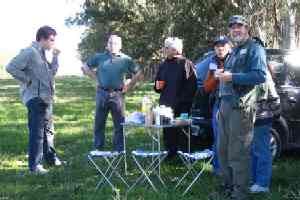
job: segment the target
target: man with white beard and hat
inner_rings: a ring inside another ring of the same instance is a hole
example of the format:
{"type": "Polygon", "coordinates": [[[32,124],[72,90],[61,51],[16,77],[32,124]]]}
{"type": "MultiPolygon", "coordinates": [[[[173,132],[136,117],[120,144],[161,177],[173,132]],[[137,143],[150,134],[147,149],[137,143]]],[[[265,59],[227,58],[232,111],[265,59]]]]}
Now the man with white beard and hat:
{"type": "Polygon", "coordinates": [[[224,180],[224,186],[225,196],[230,196],[230,199],[237,200],[243,200],[247,199],[247,194],[250,181],[250,162],[251,160],[250,153],[253,136],[253,131],[256,109],[257,93],[256,86],[266,81],[266,67],[267,67],[265,50],[262,46],[250,38],[249,31],[249,26],[245,17],[238,15],[230,17],[228,26],[232,41],[235,45],[229,57],[225,62],[224,68],[224,72],[218,74],[217,76],[220,82],[219,90],[220,106],[218,117],[219,136],[218,139],[218,154],[221,172],[224,180]]]}
{"type": "MultiPolygon", "coordinates": [[[[155,79],[155,83],[154,90],[160,94],[159,104],[167,106],[172,108],[174,113],[174,117],[178,117],[182,113],[190,113],[191,108],[193,99],[196,89],[196,81],[195,68],[193,63],[182,55],[183,45],[182,40],[176,37],[170,37],[165,40],[164,44],[165,60],[160,64],[158,72],[155,79]]],[[[163,139],[165,147],[168,152],[168,158],[174,157],[179,149],[184,151],[186,144],[186,140],[180,128],[165,128],[163,131],[163,139]]]]}

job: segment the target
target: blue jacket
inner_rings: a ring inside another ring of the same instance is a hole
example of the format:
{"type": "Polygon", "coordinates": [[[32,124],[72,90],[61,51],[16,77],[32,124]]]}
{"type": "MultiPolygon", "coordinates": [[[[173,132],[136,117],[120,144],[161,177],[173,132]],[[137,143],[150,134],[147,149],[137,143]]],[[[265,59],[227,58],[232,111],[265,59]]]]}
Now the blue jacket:
{"type": "Polygon", "coordinates": [[[228,96],[236,96],[240,97],[244,96],[254,89],[255,85],[265,82],[266,76],[266,71],[267,67],[266,56],[264,48],[262,46],[251,39],[249,39],[243,44],[236,47],[232,50],[232,53],[225,63],[225,71],[230,71],[232,74],[232,82],[220,83],[220,90],[219,97],[228,96]]]}
{"type": "Polygon", "coordinates": [[[209,69],[209,65],[213,60],[215,56],[215,53],[211,53],[209,56],[200,62],[198,63],[196,63],[196,68],[197,82],[197,86],[198,88],[202,86],[203,86],[203,84],[207,76],[208,71],[209,69]]]}

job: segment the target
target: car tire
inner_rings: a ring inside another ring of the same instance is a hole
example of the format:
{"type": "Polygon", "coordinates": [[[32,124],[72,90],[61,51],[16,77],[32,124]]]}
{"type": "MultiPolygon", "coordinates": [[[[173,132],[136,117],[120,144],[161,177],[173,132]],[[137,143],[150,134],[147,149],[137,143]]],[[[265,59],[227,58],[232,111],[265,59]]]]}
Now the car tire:
{"type": "Polygon", "coordinates": [[[282,150],[282,142],[280,137],[278,133],[275,129],[271,128],[271,132],[270,147],[271,152],[273,160],[274,159],[279,158],[281,154],[282,150]]]}

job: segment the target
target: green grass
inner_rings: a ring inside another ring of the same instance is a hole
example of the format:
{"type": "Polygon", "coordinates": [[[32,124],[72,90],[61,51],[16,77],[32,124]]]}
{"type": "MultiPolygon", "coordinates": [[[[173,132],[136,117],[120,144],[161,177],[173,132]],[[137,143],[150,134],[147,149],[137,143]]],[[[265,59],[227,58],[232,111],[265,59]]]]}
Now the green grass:
{"type": "MultiPolygon", "coordinates": [[[[203,177],[183,199],[181,190],[174,190],[173,178],[178,177],[186,170],[180,162],[174,163],[163,163],[162,168],[162,175],[167,184],[166,188],[161,187],[159,193],[154,193],[149,187],[139,186],[125,197],[124,192],[124,187],[119,184],[120,194],[113,193],[109,187],[95,191],[95,186],[98,181],[96,171],[87,163],[86,154],[91,149],[93,136],[92,132],[95,101],[95,87],[94,82],[86,78],[70,77],[57,78],[56,85],[57,92],[54,111],[56,135],[56,148],[61,157],[68,161],[68,165],[60,168],[51,168],[49,174],[45,176],[35,176],[27,174],[27,148],[28,138],[26,109],[20,102],[17,82],[10,79],[0,79],[0,154],[0,200],[69,200],[119,199],[146,200],[154,199],[159,200],[185,199],[190,200],[205,200],[210,192],[214,191],[220,181],[211,174],[211,169],[207,169],[203,177]]],[[[300,178],[299,174],[300,164],[299,157],[295,153],[283,156],[273,164],[273,175],[271,193],[266,195],[254,195],[250,198],[257,200],[267,200],[300,199],[300,178]]],[[[139,108],[139,103],[145,94],[157,99],[157,95],[153,93],[151,84],[142,84],[134,91],[126,96],[126,110],[127,114],[139,108]]],[[[129,149],[137,148],[146,145],[148,141],[141,129],[131,131],[127,138],[129,149]]],[[[111,149],[111,139],[112,125],[110,116],[107,125],[106,141],[107,149],[111,149]]],[[[138,174],[138,172],[129,158],[129,174],[128,178],[131,183],[138,174]]]]}

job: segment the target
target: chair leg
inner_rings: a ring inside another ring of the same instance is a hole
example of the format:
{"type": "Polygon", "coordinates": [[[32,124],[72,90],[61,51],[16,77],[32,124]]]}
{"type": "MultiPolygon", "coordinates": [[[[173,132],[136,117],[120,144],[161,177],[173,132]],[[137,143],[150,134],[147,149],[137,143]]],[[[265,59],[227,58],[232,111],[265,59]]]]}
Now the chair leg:
{"type": "Polygon", "coordinates": [[[186,189],[183,194],[184,195],[189,191],[192,186],[199,178],[203,173],[206,168],[207,168],[208,164],[210,164],[213,158],[213,155],[207,162],[203,163],[203,166],[199,173],[197,175],[191,183],[186,189]]]}
{"type": "MultiPolygon", "coordinates": [[[[107,174],[110,172],[110,176],[109,174],[108,179],[110,179],[113,173],[113,169],[112,168],[114,161],[115,163],[116,157],[113,157],[111,161],[107,158],[105,157],[103,157],[105,161],[106,161],[108,165],[106,171],[105,170],[104,174],[107,178],[107,174]]],[[[102,179],[98,182],[97,187],[99,188],[102,184],[105,179],[102,177],[102,179]]]]}
{"type": "Polygon", "coordinates": [[[165,159],[166,155],[159,156],[155,157],[151,157],[151,163],[144,169],[136,157],[137,156],[132,155],[132,157],[134,160],[139,169],[142,173],[136,180],[134,184],[129,188],[128,192],[132,189],[139,183],[141,182],[141,183],[145,182],[146,179],[151,186],[152,186],[153,190],[157,192],[157,188],[154,185],[150,178],[151,174],[155,174],[163,186],[165,186],[165,183],[160,176],[158,171],[157,171],[162,161],[165,159]]]}
{"type": "MultiPolygon", "coordinates": [[[[102,171],[95,162],[89,154],[88,157],[89,160],[94,166],[97,170],[102,176],[111,187],[113,190],[116,190],[115,186],[114,186],[102,171]]],[[[100,185],[99,182],[96,187],[96,191],[100,185]]]]}
{"type": "MultiPolygon", "coordinates": [[[[156,176],[163,186],[165,186],[165,182],[162,179],[158,170],[159,167],[161,163],[166,156],[166,155],[160,158],[158,157],[152,160],[151,164],[149,166],[146,170],[147,171],[149,171],[149,177],[151,174],[155,174],[156,176]]],[[[145,180],[145,176],[144,179],[140,182],[144,182],[145,180]]]]}
{"type": "Polygon", "coordinates": [[[196,176],[197,174],[197,173],[195,169],[194,170],[194,166],[197,162],[198,161],[191,162],[191,159],[187,157],[183,156],[185,155],[180,155],[180,157],[184,164],[187,168],[188,170],[186,172],[177,183],[175,187],[176,189],[179,186],[186,177],[188,174],[193,172],[196,176]]]}
{"type": "Polygon", "coordinates": [[[140,177],[138,177],[138,178],[134,184],[130,187],[128,191],[129,191],[135,187],[140,181],[141,179],[142,181],[142,182],[146,179],[148,182],[152,187],[155,192],[157,192],[157,189],[156,188],[148,176],[146,172],[150,170],[155,162],[155,159],[150,165],[146,170],[147,171],[145,171],[138,161],[135,156],[132,156],[132,157],[134,160],[136,164],[142,173],[140,177]]]}
{"type": "Polygon", "coordinates": [[[117,168],[122,160],[123,158],[124,157],[119,157],[121,158],[117,159],[117,163],[114,165],[113,166],[114,162],[113,160],[111,163],[111,173],[109,177],[110,178],[114,172],[117,176],[118,176],[127,187],[128,189],[129,185],[128,184],[118,171],[117,168]]]}
{"type": "Polygon", "coordinates": [[[115,174],[116,174],[126,186],[128,188],[129,186],[125,179],[124,179],[118,171],[117,169],[124,158],[124,156],[122,155],[114,156],[111,158],[106,157],[102,157],[105,161],[107,163],[107,167],[104,173],[103,171],[102,171],[89,154],[88,157],[89,161],[93,164],[97,171],[101,174],[102,178],[101,179],[98,183],[96,187],[96,189],[98,189],[106,182],[111,186],[113,190],[116,190],[116,188],[112,182],[111,179],[114,173],[115,174]]]}

